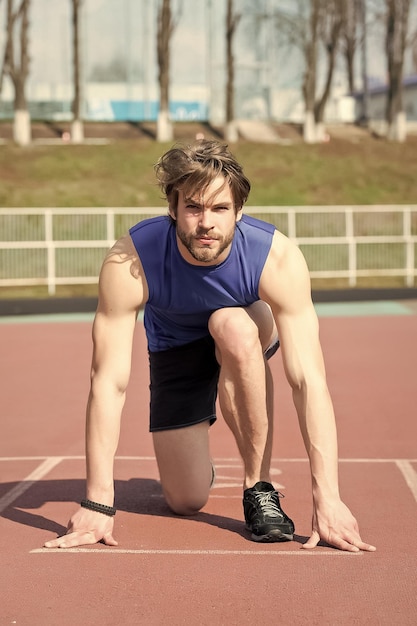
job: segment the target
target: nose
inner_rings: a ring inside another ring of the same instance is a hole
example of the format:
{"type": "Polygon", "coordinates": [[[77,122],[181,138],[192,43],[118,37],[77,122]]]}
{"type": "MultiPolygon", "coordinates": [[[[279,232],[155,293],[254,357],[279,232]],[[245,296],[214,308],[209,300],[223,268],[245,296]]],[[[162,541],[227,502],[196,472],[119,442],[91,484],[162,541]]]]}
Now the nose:
{"type": "Polygon", "coordinates": [[[204,209],[203,208],[200,214],[199,226],[205,230],[209,230],[213,228],[212,217],[211,211],[204,209]]]}

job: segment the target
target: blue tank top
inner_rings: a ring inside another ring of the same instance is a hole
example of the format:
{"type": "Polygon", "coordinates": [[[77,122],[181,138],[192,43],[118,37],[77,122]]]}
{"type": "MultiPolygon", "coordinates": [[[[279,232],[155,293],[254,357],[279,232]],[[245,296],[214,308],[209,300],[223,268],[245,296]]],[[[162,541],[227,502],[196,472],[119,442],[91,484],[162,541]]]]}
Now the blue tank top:
{"type": "Polygon", "coordinates": [[[149,351],[159,351],[182,345],[201,338],[208,335],[208,319],[215,310],[226,307],[247,306],[259,299],[258,290],[260,277],[267,257],[270,250],[275,227],[269,223],[244,215],[237,225],[229,256],[221,264],[208,266],[198,266],[190,264],[182,257],[177,244],[175,227],[167,216],[147,219],[140,222],[129,230],[130,234],[143,266],[149,290],[149,298],[145,306],[144,319],[149,351]]]}

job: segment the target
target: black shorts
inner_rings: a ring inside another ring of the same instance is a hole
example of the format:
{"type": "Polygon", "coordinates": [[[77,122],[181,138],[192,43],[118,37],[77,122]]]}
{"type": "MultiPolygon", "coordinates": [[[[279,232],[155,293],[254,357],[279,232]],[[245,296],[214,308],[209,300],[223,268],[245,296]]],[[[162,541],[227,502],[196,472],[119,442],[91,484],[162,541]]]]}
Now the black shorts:
{"type": "Polygon", "coordinates": [[[215,346],[211,335],[181,346],[158,352],[149,352],[150,368],[150,432],[186,427],[208,420],[213,424],[216,419],[216,403],[219,372],[219,365],[215,357],[215,346]]]}
{"type": "MultiPolygon", "coordinates": [[[[209,335],[203,338],[181,346],[158,352],[149,352],[150,368],[150,432],[186,427],[208,420],[212,425],[216,420],[216,408],[217,390],[220,367],[215,356],[215,346],[213,338],[209,335]]],[[[266,350],[265,355],[267,359],[271,358],[280,345],[278,340],[266,350]]]]}

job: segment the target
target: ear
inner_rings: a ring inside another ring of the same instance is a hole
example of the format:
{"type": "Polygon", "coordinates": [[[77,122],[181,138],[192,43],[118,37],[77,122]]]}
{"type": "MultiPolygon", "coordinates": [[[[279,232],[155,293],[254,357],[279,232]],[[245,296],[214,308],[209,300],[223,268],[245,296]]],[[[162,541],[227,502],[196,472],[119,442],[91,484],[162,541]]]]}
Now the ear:
{"type": "Polygon", "coordinates": [[[242,217],[243,213],[243,206],[237,211],[236,216],[236,222],[240,221],[242,217]]]}
{"type": "Polygon", "coordinates": [[[176,211],[169,205],[168,210],[169,215],[175,222],[177,218],[176,214],[176,211]]]}

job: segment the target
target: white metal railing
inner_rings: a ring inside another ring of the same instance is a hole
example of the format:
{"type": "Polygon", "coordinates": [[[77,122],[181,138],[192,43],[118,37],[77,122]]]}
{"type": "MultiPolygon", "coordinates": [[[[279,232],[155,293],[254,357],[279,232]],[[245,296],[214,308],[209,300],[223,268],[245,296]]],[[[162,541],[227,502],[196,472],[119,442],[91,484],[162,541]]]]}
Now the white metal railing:
{"type": "MultiPolygon", "coordinates": [[[[405,286],[413,287],[417,274],[417,205],[385,206],[364,206],[246,207],[246,212],[272,223],[300,246],[307,260],[312,278],[324,279],[344,278],[352,288],[361,277],[401,277],[405,286]]],[[[0,208],[0,287],[47,285],[49,294],[54,295],[57,285],[93,284],[97,282],[99,270],[106,250],[132,225],[145,218],[166,213],[164,208],[141,208],[0,208]]]]}

